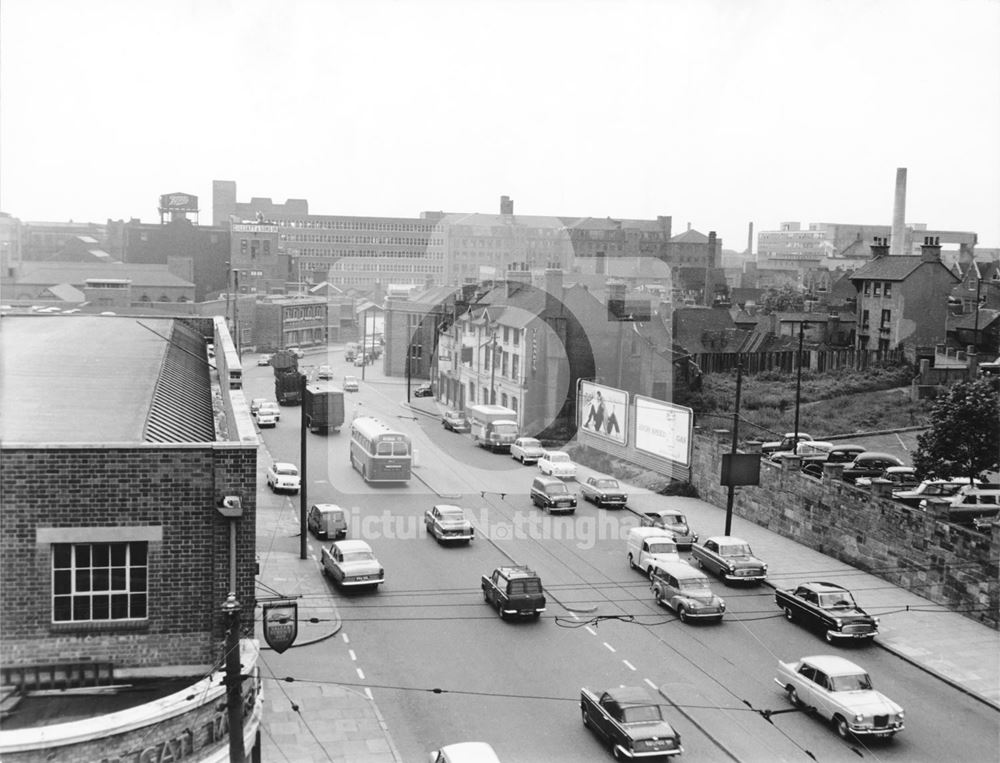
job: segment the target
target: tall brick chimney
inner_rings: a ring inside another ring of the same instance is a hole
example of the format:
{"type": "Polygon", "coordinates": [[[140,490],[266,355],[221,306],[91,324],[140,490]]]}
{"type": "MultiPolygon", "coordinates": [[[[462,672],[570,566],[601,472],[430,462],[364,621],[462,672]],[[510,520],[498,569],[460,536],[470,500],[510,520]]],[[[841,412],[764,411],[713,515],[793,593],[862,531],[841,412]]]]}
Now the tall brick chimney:
{"type": "Polygon", "coordinates": [[[907,168],[897,168],[896,175],[895,195],[891,238],[890,242],[891,246],[890,254],[897,255],[907,254],[905,244],[905,217],[907,168]]]}
{"type": "Polygon", "coordinates": [[[508,196],[504,195],[500,197],[500,215],[513,215],[513,200],[508,196]]]}
{"type": "Polygon", "coordinates": [[[925,237],[924,242],[921,247],[921,262],[940,262],[941,248],[939,241],[939,237],[925,237]]]}

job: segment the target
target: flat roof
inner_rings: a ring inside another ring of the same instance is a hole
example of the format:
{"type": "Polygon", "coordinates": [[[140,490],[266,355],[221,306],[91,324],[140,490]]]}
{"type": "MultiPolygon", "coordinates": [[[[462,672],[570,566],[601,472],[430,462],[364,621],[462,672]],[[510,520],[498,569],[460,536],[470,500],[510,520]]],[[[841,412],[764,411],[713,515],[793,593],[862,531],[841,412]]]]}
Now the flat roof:
{"type": "Polygon", "coordinates": [[[0,322],[0,443],[25,445],[166,442],[202,442],[215,440],[209,368],[203,340],[191,329],[173,318],[77,315],[3,315],[0,322]]]}

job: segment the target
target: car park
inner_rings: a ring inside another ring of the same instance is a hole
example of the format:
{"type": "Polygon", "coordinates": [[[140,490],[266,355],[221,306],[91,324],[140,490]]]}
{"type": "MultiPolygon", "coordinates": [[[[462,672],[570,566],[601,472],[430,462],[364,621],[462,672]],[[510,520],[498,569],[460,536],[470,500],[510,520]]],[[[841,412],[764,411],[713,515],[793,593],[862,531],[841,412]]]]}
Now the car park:
{"type": "Polygon", "coordinates": [[[803,658],[795,662],[778,662],[778,675],[775,680],[784,690],[793,706],[804,708],[832,724],[843,739],[875,737],[890,738],[904,729],[904,712],[902,707],[874,689],[870,676],[863,668],[839,656],[821,655],[803,658]]]}
{"type": "Polygon", "coordinates": [[[419,385],[414,389],[413,394],[414,397],[433,397],[433,388],[431,384],[427,383],[424,383],[419,385]]]}
{"type": "Polygon", "coordinates": [[[471,522],[466,516],[465,511],[459,506],[447,504],[439,504],[426,511],[424,517],[426,530],[429,536],[434,538],[439,542],[459,542],[470,543],[474,538],[474,529],[471,522]]]}
{"type": "Polygon", "coordinates": [[[501,763],[499,758],[490,744],[483,742],[464,742],[447,745],[431,752],[429,758],[430,763],[501,763]]]}
{"type": "Polygon", "coordinates": [[[334,378],[333,369],[328,365],[320,365],[317,371],[317,378],[321,380],[330,380],[334,378]]]}
{"type": "Polygon", "coordinates": [[[345,375],[343,381],[343,390],[346,392],[359,392],[359,382],[357,377],[352,375],[345,375]]]}
{"type": "Polygon", "coordinates": [[[775,602],[784,613],[786,620],[799,623],[809,628],[823,633],[827,642],[870,640],[877,634],[879,621],[859,607],[848,589],[833,583],[816,581],[802,584],[793,589],[775,589],[775,602]]]}
{"type": "Polygon", "coordinates": [[[890,484],[890,490],[904,490],[915,487],[919,484],[916,474],[916,468],[909,466],[893,466],[887,468],[882,474],[876,477],[857,477],[854,484],[860,487],[870,486],[873,480],[884,480],[890,484]]]}
{"type": "Polygon", "coordinates": [[[677,551],[677,547],[670,535],[662,529],[649,527],[633,527],[629,531],[626,541],[626,561],[631,569],[638,569],[651,578],[655,567],[663,563],[680,561],[677,551]]]}
{"type": "Polygon", "coordinates": [[[563,451],[552,451],[546,450],[537,462],[539,470],[544,474],[565,479],[575,479],[577,469],[576,465],[571,459],[569,455],[563,451]]]}
{"type": "Polygon", "coordinates": [[[601,738],[609,747],[615,759],[642,759],[675,756],[683,752],[680,735],[663,717],[659,701],[644,687],[621,686],[599,693],[585,688],[581,689],[580,707],[583,725],[601,738]]]}
{"type": "Polygon", "coordinates": [[[458,433],[466,433],[470,431],[470,427],[467,419],[461,412],[453,410],[446,410],[442,416],[442,426],[447,430],[458,433]]]}
{"type": "Polygon", "coordinates": [[[266,472],[266,481],[269,488],[274,492],[278,492],[285,491],[293,493],[298,493],[300,488],[300,476],[298,468],[293,463],[283,462],[274,462],[268,468],[266,472]]]}
{"type": "Polygon", "coordinates": [[[338,505],[334,504],[321,503],[312,505],[307,514],[307,527],[316,537],[323,538],[343,539],[347,536],[348,522],[348,516],[346,511],[338,505]]]}
{"type": "Polygon", "coordinates": [[[735,536],[714,536],[705,540],[703,544],[692,546],[692,556],[699,566],[720,577],[727,583],[739,582],[759,584],[766,578],[767,565],[753,555],[749,543],[735,536]]]}
{"type": "Polygon", "coordinates": [[[698,540],[698,534],[691,529],[684,514],[678,510],[670,509],[663,509],[644,512],[640,520],[642,526],[661,528],[668,531],[679,549],[690,549],[698,540]]]}
{"type": "Polygon", "coordinates": [[[534,478],[530,491],[530,497],[535,506],[547,510],[551,513],[574,513],[577,502],[576,495],[570,491],[566,484],[558,478],[540,476],[534,478]]]}
{"type": "Polygon", "coordinates": [[[523,464],[533,464],[537,463],[540,457],[544,454],[545,450],[542,444],[538,439],[531,437],[519,437],[511,444],[510,449],[511,457],[523,464]]]}
{"type": "Polygon", "coordinates": [[[591,476],[580,484],[580,493],[584,499],[589,501],[600,507],[612,507],[625,508],[629,496],[621,487],[618,480],[609,477],[591,476]]]}
{"type": "Polygon", "coordinates": [[[858,477],[877,477],[886,469],[891,466],[904,466],[902,460],[891,454],[872,451],[867,451],[858,455],[855,460],[846,466],[842,475],[843,479],[850,483],[854,483],[858,477]]]}
{"type": "Polygon", "coordinates": [[[721,623],[725,610],[725,603],[723,599],[712,592],[709,579],[704,573],[685,562],[676,561],[660,563],[654,567],[650,576],[650,586],[657,603],[665,606],[674,611],[683,623],[709,620],[721,623]]]}
{"type": "Polygon", "coordinates": [[[323,574],[332,579],[336,585],[346,588],[368,588],[377,589],[380,584],[384,583],[385,572],[368,543],[360,540],[342,540],[333,542],[329,547],[323,548],[321,561],[323,574]]]}
{"type": "MultiPolygon", "coordinates": [[[[900,490],[891,492],[893,499],[912,507],[918,507],[924,499],[936,500],[951,497],[961,489],[963,485],[971,484],[969,478],[948,478],[946,479],[931,479],[925,480],[912,490],[900,490]]],[[[983,485],[978,480],[975,485],[983,485]]]]}
{"type": "Polygon", "coordinates": [[[546,608],[546,599],[540,577],[532,570],[525,566],[501,566],[494,569],[490,576],[481,576],[481,588],[485,602],[496,609],[501,619],[516,616],[538,618],[546,608]]]}

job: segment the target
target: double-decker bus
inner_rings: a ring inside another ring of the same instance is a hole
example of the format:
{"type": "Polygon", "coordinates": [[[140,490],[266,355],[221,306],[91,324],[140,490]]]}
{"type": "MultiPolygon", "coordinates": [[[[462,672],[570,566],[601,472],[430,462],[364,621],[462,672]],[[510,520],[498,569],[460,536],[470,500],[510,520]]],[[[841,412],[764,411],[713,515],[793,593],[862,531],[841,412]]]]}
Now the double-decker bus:
{"type": "Polygon", "coordinates": [[[354,420],[351,426],[350,459],[352,465],[368,483],[383,482],[401,482],[410,480],[412,457],[410,438],[405,433],[394,430],[378,419],[370,417],[359,417],[354,420]]]}

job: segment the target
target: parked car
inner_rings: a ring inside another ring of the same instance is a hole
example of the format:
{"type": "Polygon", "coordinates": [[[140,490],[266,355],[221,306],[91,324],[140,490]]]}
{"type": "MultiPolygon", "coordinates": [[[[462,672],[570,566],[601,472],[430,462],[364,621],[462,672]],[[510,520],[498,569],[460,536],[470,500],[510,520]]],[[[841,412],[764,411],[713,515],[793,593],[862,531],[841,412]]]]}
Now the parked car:
{"type": "Polygon", "coordinates": [[[293,493],[298,493],[300,486],[300,477],[298,468],[293,464],[285,462],[274,462],[268,468],[266,472],[266,481],[269,488],[274,492],[287,491],[293,493]]]}
{"type": "Polygon", "coordinates": [[[843,472],[843,479],[848,482],[854,483],[858,477],[877,477],[886,469],[891,466],[904,466],[902,460],[895,456],[887,453],[867,451],[858,455],[853,462],[846,466],[843,472]]]}
{"type": "Polygon", "coordinates": [[[734,536],[716,536],[706,539],[702,545],[692,545],[692,556],[699,566],[721,577],[727,584],[733,582],[762,583],[766,576],[767,564],[756,558],[747,542],[734,536]]]}
{"type": "Polygon", "coordinates": [[[272,355],[270,354],[260,354],[257,359],[257,366],[269,366],[271,361],[272,355]]]}
{"type": "Polygon", "coordinates": [[[369,364],[371,360],[369,356],[366,354],[359,353],[354,357],[353,364],[356,367],[363,367],[369,364]]]}
{"type": "Polygon", "coordinates": [[[775,589],[775,601],[789,622],[798,622],[812,629],[822,632],[827,642],[832,643],[842,640],[871,640],[877,634],[879,621],[858,606],[849,590],[837,584],[817,581],[804,583],[793,589],[775,589]]]}
{"type": "Polygon", "coordinates": [[[359,392],[359,382],[357,377],[352,375],[345,375],[343,381],[343,390],[346,392],[359,392]]]}
{"type": "Polygon", "coordinates": [[[721,622],[725,611],[725,601],[713,593],[707,576],[687,563],[677,561],[658,564],[653,568],[651,576],[651,589],[657,603],[665,606],[674,611],[683,623],[705,620],[721,622]]]}
{"type": "Polygon", "coordinates": [[[267,398],[255,398],[251,400],[250,411],[253,416],[256,416],[260,407],[263,403],[267,402],[267,398]]]}
{"type": "MultiPolygon", "coordinates": [[[[957,493],[962,486],[970,484],[969,478],[948,478],[946,479],[933,479],[925,480],[912,490],[905,490],[893,491],[892,498],[909,506],[917,507],[925,499],[937,499],[950,497],[957,493]]],[[[980,486],[984,483],[976,481],[976,485],[980,486]]]]}
{"type": "Polygon", "coordinates": [[[800,439],[794,450],[791,449],[772,452],[768,457],[773,461],[779,462],[788,457],[795,457],[801,459],[824,458],[834,446],[833,442],[814,440],[802,440],[800,439]]]}
{"type": "Polygon", "coordinates": [[[982,520],[991,519],[1000,512],[1000,487],[963,485],[953,496],[936,499],[926,498],[921,501],[920,508],[933,514],[937,517],[951,523],[972,526],[977,519],[982,520]]]}
{"type": "Polygon", "coordinates": [[[631,569],[638,569],[651,578],[655,567],[662,563],[680,561],[675,543],[668,533],[662,529],[649,527],[633,527],[629,531],[626,541],[626,561],[631,569]]]}
{"type": "Polygon", "coordinates": [[[878,737],[889,738],[904,729],[904,711],[900,706],[873,688],[869,674],[861,667],[839,656],[812,656],[793,662],[779,662],[776,681],[784,690],[793,706],[805,708],[831,723],[842,738],[859,737],[878,737]]]}
{"type": "Polygon", "coordinates": [[[307,528],[319,538],[328,538],[341,539],[347,536],[348,517],[346,511],[338,505],[322,503],[312,505],[307,514],[307,528]]]}
{"type": "Polygon", "coordinates": [[[320,365],[317,371],[317,378],[321,380],[330,380],[334,378],[333,369],[328,365],[320,365]]]}
{"type": "Polygon", "coordinates": [[[680,735],[663,717],[659,701],[645,688],[623,686],[598,693],[586,688],[581,689],[580,705],[583,725],[590,729],[609,745],[614,759],[628,759],[680,755],[683,751],[680,735]]]}
{"type": "Polygon", "coordinates": [[[429,759],[430,763],[501,763],[492,746],[484,742],[463,742],[448,745],[430,753],[429,759]]]}
{"type": "Polygon", "coordinates": [[[485,602],[496,609],[501,619],[517,616],[538,618],[546,608],[546,600],[539,576],[530,568],[523,566],[500,566],[495,569],[490,576],[481,576],[481,587],[485,602]]]}
{"type": "Polygon", "coordinates": [[[523,464],[530,464],[537,463],[545,451],[540,441],[532,437],[519,437],[510,445],[510,453],[512,458],[519,461],[523,464]]]}
{"type": "Polygon", "coordinates": [[[414,390],[412,395],[415,397],[433,397],[433,389],[432,385],[428,383],[418,385],[414,390]]]}
{"type": "Polygon", "coordinates": [[[544,474],[565,479],[575,479],[577,469],[575,464],[571,459],[569,455],[563,451],[550,451],[546,450],[537,462],[539,470],[544,474]]]}
{"type": "Polygon", "coordinates": [[[860,487],[870,486],[873,480],[878,479],[886,480],[892,485],[891,490],[903,490],[917,486],[919,482],[916,475],[916,468],[909,466],[893,466],[887,468],[884,472],[876,477],[857,477],[854,484],[860,487]]]}
{"type": "Polygon", "coordinates": [[[362,540],[340,540],[322,549],[322,573],[332,579],[337,586],[348,588],[368,588],[377,589],[384,581],[385,573],[369,545],[362,540]]]}
{"type": "Polygon", "coordinates": [[[439,542],[471,542],[474,537],[474,529],[470,520],[466,517],[465,512],[461,507],[447,504],[439,504],[426,511],[424,516],[426,528],[429,536],[433,537],[439,542]]]}
{"type": "Polygon", "coordinates": [[[278,416],[272,409],[266,408],[258,410],[256,417],[257,424],[261,428],[271,428],[276,426],[278,421],[278,416]]]}
{"type": "Polygon", "coordinates": [[[258,417],[260,412],[265,410],[270,411],[274,414],[276,420],[280,420],[281,409],[277,402],[269,400],[265,400],[258,409],[258,417]]]}
{"type": "Polygon", "coordinates": [[[821,479],[823,472],[823,465],[827,463],[836,464],[847,464],[853,462],[856,456],[868,450],[862,445],[846,443],[844,444],[836,444],[824,454],[816,454],[809,456],[804,456],[801,468],[804,473],[821,479]]]}
{"type": "Polygon", "coordinates": [[[577,503],[576,495],[570,491],[565,483],[560,478],[539,476],[534,478],[530,491],[530,497],[535,506],[547,510],[551,513],[562,512],[574,514],[577,503]]]}
{"type": "Polygon", "coordinates": [[[590,476],[580,486],[580,492],[583,498],[593,503],[599,507],[612,507],[625,508],[629,496],[621,487],[617,479],[608,477],[590,476]]]}
{"type": "Polygon", "coordinates": [[[645,512],[641,518],[641,525],[647,527],[656,527],[669,531],[679,549],[690,549],[698,540],[698,534],[692,531],[687,522],[686,517],[682,512],[672,509],[663,509],[645,512]]]}
{"type": "Polygon", "coordinates": [[[442,416],[442,426],[447,430],[458,433],[466,433],[470,431],[470,425],[463,413],[453,410],[446,410],[442,416]]]}
{"type": "MultiPolygon", "coordinates": [[[[763,455],[768,456],[772,453],[780,451],[792,451],[793,443],[796,439],[796,432],[786,432],[780,441],[770,441],[762,443],[761,450],[763,455]]],[[[814,439],[812,435],[804,432],[797,433],[797,440],[801,441],[814,439]]]]}

